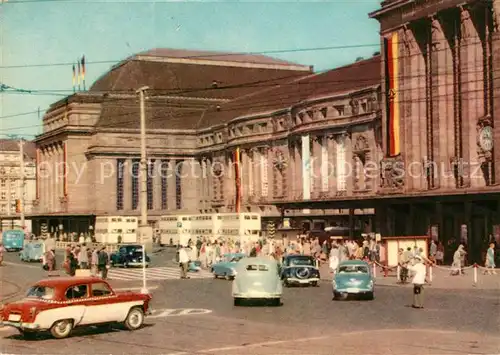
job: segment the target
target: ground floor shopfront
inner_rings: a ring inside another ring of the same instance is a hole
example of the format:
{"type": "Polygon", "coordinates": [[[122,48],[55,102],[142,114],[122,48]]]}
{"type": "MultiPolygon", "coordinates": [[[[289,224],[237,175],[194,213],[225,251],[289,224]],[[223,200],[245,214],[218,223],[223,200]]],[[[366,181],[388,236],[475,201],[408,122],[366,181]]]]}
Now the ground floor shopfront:
{"type": "Polygon", "coordinates": [[[467,195],[411,196],[385,197],[354,200],[344,200],[289,202],[280,203],[279,206],[282,210],[282,218],[286,218],[286,211],[295,209],[316,208],[346,208],[350,209],[349,220],[349,226],[353,230],[362,223],[365,232],[381,233],[382,237],[391,236],[408,236],[427,235],[442,243],[445,249],[445,260],[449,262],[453,257],[453,253],[461,242],[465,245],[468,251],[468,263],[483,262],[483,255],[486,250],[491,239],[495,239],[500,247],[500,193],[480,193],[467,195]],[[375,216],[358,216],[353,212],[360,208],[375,208],[375,216]]]}
{"type": "Polygon", "coordinates": [[[92,235],[93,233],[95,222],[95,215],[36,215],[28,217],[32,220],[32,226],[33,234],[39,236],[44,235],[49,233],[50,235],[55,236],[69,235],[74,233],[78,236],[81,234],[88,234],[92,235]]]}

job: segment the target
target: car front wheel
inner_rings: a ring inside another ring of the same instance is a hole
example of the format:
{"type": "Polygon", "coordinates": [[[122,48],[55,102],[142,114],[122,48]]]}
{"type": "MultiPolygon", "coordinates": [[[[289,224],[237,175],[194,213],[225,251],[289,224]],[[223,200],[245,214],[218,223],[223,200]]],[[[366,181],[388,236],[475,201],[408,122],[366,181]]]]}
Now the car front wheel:
{"type": "Polygon", "coordinates": [[[372,292],[370,292],[366,294],[366,299],[369,300],[374,300],[374,293],[372,292]]]}
{"type": "Polygon", "coordinates": [[[71,332],[73,328],[73,322],[70,320],[61,320],[56,322],[55,322],[53,326],[51,327],[50,332],[53,337],[57,339],[60,339],[68,337],[71,332]]]}
{"type": "Polygon", "coordinates": [[[144,313],[141,308],[135,307],[130,310],[125,321],[125,327],[129,330],[136,330],[142,327],[142,326],[144,322],[144,313]]]}

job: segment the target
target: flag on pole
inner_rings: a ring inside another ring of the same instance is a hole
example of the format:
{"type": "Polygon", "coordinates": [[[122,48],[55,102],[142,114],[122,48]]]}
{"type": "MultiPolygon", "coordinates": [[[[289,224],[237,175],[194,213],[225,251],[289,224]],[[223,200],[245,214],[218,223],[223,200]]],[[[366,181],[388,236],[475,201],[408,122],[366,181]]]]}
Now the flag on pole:
{"type": "Polygon", "coordinates": [[[75,65],[74,63],[72,68],[73,70],[72,82],[73,88],[74,93],[76,89],[76,70],[75,65]]]}
{"type": "Polygon", "coordinates": [[[78,73],[77,78],[78,86],[78,90],[80,91],[81,75],[81,64],[79,60],[77,61],[78,73]]]}
{"type": "Polygon", "coordinates": [[[86,90],[85,85],[85,76],[86,72],[85,63],[85,55],[83,55],[81,59],[82,74],[83,90],[86,90]]]}

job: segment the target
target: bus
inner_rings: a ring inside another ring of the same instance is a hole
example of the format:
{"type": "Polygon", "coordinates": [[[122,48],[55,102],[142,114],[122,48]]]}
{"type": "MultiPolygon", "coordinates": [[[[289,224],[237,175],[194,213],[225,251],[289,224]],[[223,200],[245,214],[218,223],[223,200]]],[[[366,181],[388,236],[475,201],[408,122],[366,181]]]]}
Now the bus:
{"type": "Polygon", "coordinates": [[[181,230],[182,225],[180,216],[162,216],[159,221],[160,245],[179,245],[179,237],[181,230]]]}
{"type": "Polygon", "coordinates": [[[238,240],[242,242],[250,241],[257,241],[261,234],[261,218],[259,213],[220,213],[218,214],[207,214],[168,216],[161,217],[159,224],[161,239],[161,244],[167,245],[171,244],[176,245],[187,245],[190,240],[194,242],[199,238],[203,238],[211,242],[218,240],[238,240]]]}
{"type": "Polygon", "coordinates": [[[222,213],[216,215],[217,222],[217,237],[222,239],[229,240],[229,239],[242,242],[253,241],[257,241],[261,235],[261,217],[259,213],[222,213]]]}
{"type": "Polygon", "coordinates": [[[138,242],[138,217],[122,216],[107,216],[105,217],[96,217],[95,228],[95,238],[98,243],[107,243],[114,244],[121,243],[125,244],[138,242]]]}

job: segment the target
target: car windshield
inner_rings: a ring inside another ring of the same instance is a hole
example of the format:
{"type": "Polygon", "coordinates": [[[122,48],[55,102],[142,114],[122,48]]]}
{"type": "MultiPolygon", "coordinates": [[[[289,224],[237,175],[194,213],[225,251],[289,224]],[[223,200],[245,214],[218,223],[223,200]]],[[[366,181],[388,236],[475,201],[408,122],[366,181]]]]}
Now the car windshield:
{"type": "Polygon", "coordinates": [[[243,256],[234,256],[228,259],[231,259],[228,261],[233,262],[237,262],[243,258],[243,256]]]}
{"type": "Polygon", "coordinates": [[[32,286],[28,291],[26,297],[43,299],[52,300],[54,296],[55,292],[54,288],[43,286],[32,286]]]}
{"type": "Polygon", "coordinates": [[[367,267],[363,265],[345,265],[339,267],[339,273],[359,273],[364,274],[368,273],[368,267],[367,267]]]}
{"type": "Polygon", "coordinates": [[[140,258],[142,257],[142,251],[134,251],[130,253],[133,256],[131,257],[140,258]]]}
{"type": "Polygon", "coordinates": [[[304,265],[313,266],[314,264],[314,262],[312,258],[291,258],[290,261],[290,266],[306,266],[304,265]]]}
{"type": "Polygon", "coordinates": [[[267,271],[270,269],[265,265],[248,265],[246,268],[247,271],[267,271]]]}

